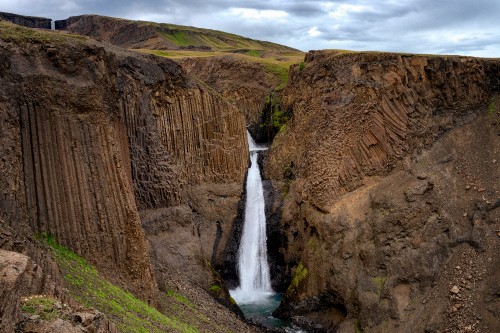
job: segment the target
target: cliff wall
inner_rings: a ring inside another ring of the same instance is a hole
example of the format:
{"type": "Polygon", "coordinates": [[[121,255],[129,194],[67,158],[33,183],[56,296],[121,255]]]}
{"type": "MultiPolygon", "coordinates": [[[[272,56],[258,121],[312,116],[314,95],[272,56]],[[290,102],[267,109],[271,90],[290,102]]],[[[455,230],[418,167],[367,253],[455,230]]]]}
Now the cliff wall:
{"type": "Polygon", "coordinates": [[[413,155],[433,143],[440,134],[454,126],[463,114],[488,101],[489,78],[485,73],[485,62],[479,59],[454,57],[449,58],[377,53],[351,54],[345,55],[322,51],[309,53],[306,57],[305,67],[301,72],[296,65],[283,97],[283,108],[293,110],[293,120],[286,125],[290,128],[273,143],[272,154],[267,173],[278,179],[283,178],[284,167],[293,165],[293,173],[302,179],[310,202],[326,212],[339,195],[355,189],[362,184],[365,177],[384,174],[403,167],[413,155]]]}
{"type": "Polygon", "coordinates": [[[182,61],[182,66],[188,73],[192,74],[214,89],[228,101],[244,113],[247,126],[255,138],[261,130],[259,125],[263,123],[262,113],[266,105],[266,99],[268,96],[280,82],[280,77],[266,69],[263,65],[256,62],[252,62],[240,60],[230,55],[226,56],[205,58],[190,58],[182,61]]]}
{"type": "MultiPolygon", "coordinates": [[[[1,59],[0,117],[5,125],[0,138],[2,145],[0,208],[6,223],[14,228],[24,225],[35,233],[45,232],[54,236],[58,242],[85,257],[108,277],[147,299],[154,299],[155,287],[145,234],[139,212],[188,204],[189,189],[208,183],[226,184],[232,188],[231,199],[237,203],[247,163],[247,154],[244,118],[234,107],[216,97],[214,93],[189,79],[175,62],[151,56],[146,57],[72,35],[38,32],[26,29],[20,33],[6,24],[0,41],[1,59]]],[[[200,235],[192,232],[196,224],[180,226],[189,231],[190,241],[199,245],[183,256],[197,258],[197,272],[207,272],[203,257],[210,258],[217,228],[200,215],[199,220],[214,232],[207,236],[207,253],[200,252],[200,235]]],[[[167,229],[170,221],[160,220],[160,228],[167,229]]],[[[158,260],[175,261],[169,255],[158,260]]],[[[174,261],[179,267],[187,262],[174,261]]]]}
{"type": "Polygon", "coordinates": [[[11,22],[15,24],[31,28],[51,29],[51,24],[52,20],[49,18],[26,16],[4,12],[0,12],[0,20],[3,20],[11,22]]]}
{"type": "Polygon", "coordinates": [[[497,291],[498,263],[493,254],[499,250],[495,229],[498,225],[498,184],[494,179],[498,173],[499,148],[498,135],[498,61],[461,57],[431,57],[397,54],[320,52],[309,52],[302,70],[297,66],[291,70],[291,79],[283,94],[283,107],[293,115],[285,130],[275,138],[266,163],[266,172],[274,181],[274,188],[284,196],[281,226],[287,234],[288,244],[285,254],[293,278],[278,313],[316,331],[350,332],[356,329],[373,332],[436,332],[446,329],[454,333],[469,327],[473,330],[486,332],[499,323],[492,315],[497,307],[491,301],[497,291]]]}

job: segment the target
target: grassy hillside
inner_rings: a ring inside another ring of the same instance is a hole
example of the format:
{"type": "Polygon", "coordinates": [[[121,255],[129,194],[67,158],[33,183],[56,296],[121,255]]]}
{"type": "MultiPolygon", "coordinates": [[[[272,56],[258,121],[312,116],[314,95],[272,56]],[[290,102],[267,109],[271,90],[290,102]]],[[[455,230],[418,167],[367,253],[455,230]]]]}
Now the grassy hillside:
{"type": "Polygon", "coordinates": [[[115,18],[93,15],[84,15],[69,18],[66,22],[66,30],[89,36],[144,53],[149,53],[178,60],[187,58],[233,56],[239,60],[262,64],[266,68],[283,79],[287,74],[290,65],[301,62],[304,56],[303,52],[289,47],[265,41],[261,41],[225,32],[207,29],[163,23],[136,21],[115,18]]]}

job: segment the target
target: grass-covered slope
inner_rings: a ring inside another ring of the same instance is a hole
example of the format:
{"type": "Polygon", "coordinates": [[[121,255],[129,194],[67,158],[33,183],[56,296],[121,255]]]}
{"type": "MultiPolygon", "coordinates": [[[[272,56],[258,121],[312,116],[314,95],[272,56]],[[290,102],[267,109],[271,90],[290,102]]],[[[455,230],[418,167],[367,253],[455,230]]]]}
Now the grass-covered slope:
{"type": "Polygon", "coordinates": [[[215,30],[171,24],[129,20],[95,15],[82,15],[68,18],[57,24],[58,28],[87,35],[109,41],[115,44],[131,48],[150,48],[167,50],[190,49],[209,51],[237,52],[241,53],[250,52],[255,55],[267,52],[301,52],[295,49],[282,45],[265,41],[256,40],[230,33],[215,30]]]}
{"type": "Polygon", "coordinates": [[[50,247],[57,262],[64,275],[64,279],[72,297],[85,306],[94,308],[105,314],[116,326],[119,331],[124,333],[169,332],[231,332],[230,329],[214,322],[198,309],[198,305],[191,301],[186,297],[172,290],[160,297],[160,306],[168,310],[163,313],[141,300],[137,299],[134,295],[103,278],[96,269],[85,260],[68,249],[58,244],[52,236],[45,234],[39,237],[40,241],[45,243],[50,247]]]}

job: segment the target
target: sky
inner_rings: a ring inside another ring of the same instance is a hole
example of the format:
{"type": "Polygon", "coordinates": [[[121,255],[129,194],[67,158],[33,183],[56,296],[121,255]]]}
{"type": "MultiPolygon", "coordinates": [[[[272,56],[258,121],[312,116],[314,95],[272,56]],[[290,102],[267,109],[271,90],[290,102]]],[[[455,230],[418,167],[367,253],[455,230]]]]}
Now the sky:
{"type": "Polygon", "coordinates": [[[220,30],[256,39],[274,42],[302,50],[334,49],[385,51],[432,54],[456,54],[486,57],[500,57],[500,0],[344,0],[326,1],[304,0],[248,0],[150,0],[146,1],[128,0],[0,0],[0,11],[59,19],[82,14],[95,14],[132,19],[193,26],[220,30]]]}

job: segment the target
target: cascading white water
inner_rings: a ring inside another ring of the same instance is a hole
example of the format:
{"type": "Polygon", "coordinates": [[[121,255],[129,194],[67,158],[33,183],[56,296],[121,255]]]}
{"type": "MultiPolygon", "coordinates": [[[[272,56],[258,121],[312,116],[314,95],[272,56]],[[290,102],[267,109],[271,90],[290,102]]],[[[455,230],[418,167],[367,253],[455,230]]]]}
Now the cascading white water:
{"type": "Polygon", "coordinates": [[[231,294],[238,304],[253,303],[274,294],[271,286],[270,277],[270,273],[267,259],[265,206],[264,199],[262,181],[257,160],[259,150],[263,150],[267,148],[258,147],[249,133],[247,133],[251,161],[251,165],[248,171],[246,189],[246,196],[245,217],[243,231],[239,251],[239,260],[238,264],[240,279],[240,286],[231,292],[231,294]]]}

